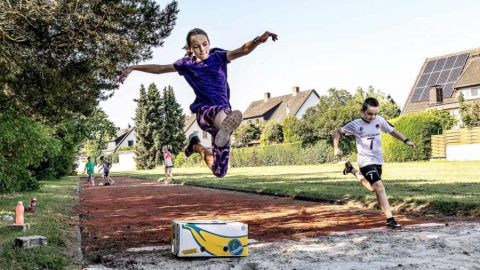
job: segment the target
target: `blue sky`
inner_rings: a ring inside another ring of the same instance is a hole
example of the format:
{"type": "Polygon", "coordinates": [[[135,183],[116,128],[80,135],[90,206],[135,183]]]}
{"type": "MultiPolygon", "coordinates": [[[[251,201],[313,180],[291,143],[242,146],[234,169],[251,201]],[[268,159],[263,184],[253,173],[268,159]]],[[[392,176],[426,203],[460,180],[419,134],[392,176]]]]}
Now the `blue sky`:
{"type": "MultiPolygon", "coordinates": [[[[235,49],[267,30],[278,34],[279,41],[262,44],[251,54],[230,63],[228,77],[231,90],[231,103],[233,108],[244,111],[252,101],[262,99],[264,93],[268,91],[274,96],[289,94],[293,86],[299,86],[301,90],[314,89],[321,95],[333,87],[345,89],[353,93],[357,87],[366,88],[370,85],[391,95],[397,103],[403,105],[425,58],[480,47],[480,1],[327,1],[301,0],[297,1],[273,0],[257,1],[209,0],[203,1],[179,0],[180,11],[174,31],[165,41],[164,47],[154,48],[154,58],[143,63],[170,64],[182,57],[184,53],[181,49],[188,31],[196,27],[204,29],[209,35],[211,46],[230,50],[235,49]]],[[[115,124],[121,128],[134,123],[132,119],[136,105],[132,100],[138,97],[140,84],[147,86],[153,82],[161,89],[169,84],[173,87],[178,101],[186,113],[194,98],[193,91],[181,76],[175,73],[156,75],[133,71],[111,99],[100,104],[115,124]]],[[[159,4],[163,7],[168,1],[160,0],[159,4]]]]}

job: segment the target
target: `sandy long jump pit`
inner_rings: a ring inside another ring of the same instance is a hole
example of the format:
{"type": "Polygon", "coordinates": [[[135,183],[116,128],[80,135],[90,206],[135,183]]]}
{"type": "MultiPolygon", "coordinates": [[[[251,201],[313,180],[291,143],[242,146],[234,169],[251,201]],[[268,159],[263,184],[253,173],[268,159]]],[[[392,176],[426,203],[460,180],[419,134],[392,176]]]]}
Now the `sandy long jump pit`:
{"type": "MultiPolygon", "coordinates": [[[[249,237],[262,243],[283,240],[293,240],[354,230],[377,228],[385,229],[385,219],[380,211],[371,211],[324,203],[302,201],[284,198],[179,185],[164,185],[157,182],[119,177],[114,186],[98,186],[87,188],[86,183],[81,183],[80,203],[79,208],[83,255],[88,262],[96,262],[102,255],[120,253],[129,248],[167,245],[170,241],[171,221],[175,219],[190,220],[208,219],[240,221],[249,224],[249,237]]],[[[403,225],[426,222],[426,219],[409,219],[403,214],[397,218],[403,225]]]]}

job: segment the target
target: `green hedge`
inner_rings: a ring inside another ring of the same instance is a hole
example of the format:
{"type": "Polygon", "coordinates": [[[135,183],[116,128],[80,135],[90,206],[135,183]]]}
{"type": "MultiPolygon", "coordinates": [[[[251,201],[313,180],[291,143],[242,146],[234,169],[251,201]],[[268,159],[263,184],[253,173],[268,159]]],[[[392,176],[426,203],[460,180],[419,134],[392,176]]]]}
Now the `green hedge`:
{"type": "Polygon", "coordinates": [[[384,159],[387,162],[398,162],[424,160],[429,160],[431,157],[431,136],[433,135],[442,134],[444,130],[451,128],[455,123],[455,119],[450,115],[448,111],[443,111],[431,110],[425,112],[408,114],[394,119],[390,121],[395,127],[395,129],[404,135],[416,144],[416,150],[414,150],[404,144],[404,143],[388,134],[382,134],[382,140],[384,159]]]}
{"type": "Polygon", "coordinates": [[[204,163],[203,159],[201,158],[200,154],[196,153],[192,154],[191,156],[187,158],[184,153],[185,152],[180,152],[175,158],[174,162],[174,166],[177,167],[196,167],[205,166],[204,163]]]}
{"type": "MultiPolygon", "coordinates": [[[[334,161],[332,146],[323,141],[317,142],[317,144],[303,148],[301,143],[284,144],[239,148],[232,148],[230,155],[230,162],[232,167],[274,166],[281,165],[300,165],[317,164],[334,161]]],[[[180,167],[204,166],[204,162],[201,158],[199,154],[195,154],[188,158],[185,158],[184,154],[180,153],[175,160],[175,166],[180,167]]]]}

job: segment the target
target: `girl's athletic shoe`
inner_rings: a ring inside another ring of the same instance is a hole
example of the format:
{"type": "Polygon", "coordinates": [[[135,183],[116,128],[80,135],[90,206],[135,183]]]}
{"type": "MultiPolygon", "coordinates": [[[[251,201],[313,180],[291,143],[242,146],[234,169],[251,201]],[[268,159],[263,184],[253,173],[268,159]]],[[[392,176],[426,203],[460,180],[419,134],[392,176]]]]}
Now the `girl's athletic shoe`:
{"type": "Polygon", "coordinates": [[[218,132],[215,137],[214,143],[219,147],[222,147],[226,145],[229,140],[231,135],[236,128],[240,125],[243,119],[242,114],[239,110],[235,110],[228,114],[223,121],[220,127],[218,132]]]}
{"type": "Polygon", "coordinates": [[[345,164],[345,169],[344,167],[343,174],[346,175],[347,175],[347,174],[352,172],[353,168],[352,163],[351,165],[350,161],[347,161],[345,164]]]}
{"type": "Polygon", "coordinates": [[[184,150],[185,156],[188,157],[194,153],[194,149],[193,148],[194,145],[200,143],[200,140],[198,136],[198,132],[193,132],[193,133],[189,135],[189,143],[187,146],[184,150]]]}

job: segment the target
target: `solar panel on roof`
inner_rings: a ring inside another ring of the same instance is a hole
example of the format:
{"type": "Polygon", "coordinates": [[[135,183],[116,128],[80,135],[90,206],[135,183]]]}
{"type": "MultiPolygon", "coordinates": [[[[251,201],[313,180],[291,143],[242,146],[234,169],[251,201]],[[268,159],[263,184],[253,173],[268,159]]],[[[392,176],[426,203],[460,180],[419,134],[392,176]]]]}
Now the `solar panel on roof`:
{"type": "Polygon", "coordinates": [[[443,93],[445,98],[449,97],[453,94],[454,84],[458,79],[470,54],[466,53],[428,61],[425,66],[425,67],[414,88],[414,92],[412,95],[411,102],[425,101],[429,99],[429,90],[431,86],[438,85],[443,88],[443,93]]]}
{"type": "Polygon", "coordinates": [[[461,74],[462,68],[456,68],[452,70],[449,77],[448,82],[456,82],[454,81],[458,80],[458,78],[460,75],[461,74]]]}
{"type": "Polygon", "coordinates": [[[463,55],[458,55],[458,56],[455,63],[454,68],[458,68],[461,67],[463,68],[467,59],[469,54],[461,54],[463,55]]]}
{"type": "Polygon", "coordinates": [[[420,100],[428,100],[429,98],[429,92],[430,88],[429,87],[425,87],[423,92],[420,98],[420,100]]]}
{"type": "Polygon", "coordinates": [[[442,92],[444,97],[448,97],[452,96],[454,89],[454,83],[449,83],[445,85],[442,92]]]}
{"type": "Polygon", "coordinates": [[[435,66],[436,60],[431,60],[433,61],[429,61],[426,66],[424,72],[424,73],[428,73],[432,71],[434,66],[435,66]]]}
{"type": "Polygon", "coordinates": [[[422,86],[421,88],[417,88],[415,89],[413,94],[412,97],[412,102],[417,102],[421,96],[424,88],[422,86]]]}
{"type": "Polygon", "coordinates": [[[437,84],[441,85],[446,83],[449,77],[451,70],[443,70],[440,74],[440,75],[437,81],[437,84]]]}
{"type": "Polygon", "coordinates": [[[433,70],[433,72],[439,71],[442,70],[444,65],[446,61],[446,58],[440,58],[442,59],[438,59],[433,70]]]}
{"type": "Polygon", "coordinates": [[[457,56],[451,56],[449,57],[448,57],[444,66],[444,69],[449,69],[453,68],[454,64],[456,60],[457,56]]]}
{"type": "Polygon", "coordinates": [[[440,75],[440,71],[432,73],[430,77],[426,86],[431,86],[436,85],[438,78],[440,75]]]}
{"type": "Polygon", "coordinates": [[[427,83],[430,76],[430,74],[423,74],[420,78],[418,83],[417,86],[418,87],[422,87],[426,86],[427,83]]]}

